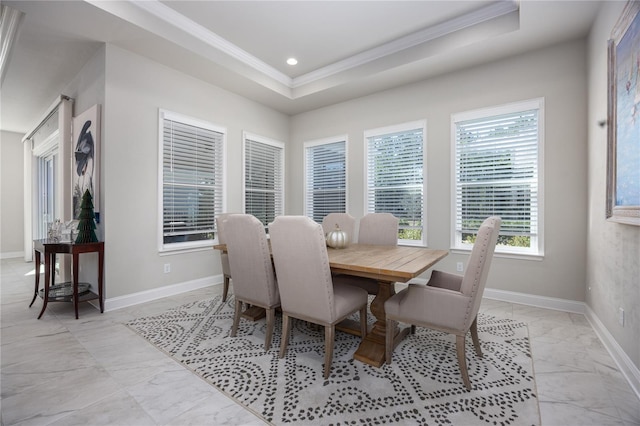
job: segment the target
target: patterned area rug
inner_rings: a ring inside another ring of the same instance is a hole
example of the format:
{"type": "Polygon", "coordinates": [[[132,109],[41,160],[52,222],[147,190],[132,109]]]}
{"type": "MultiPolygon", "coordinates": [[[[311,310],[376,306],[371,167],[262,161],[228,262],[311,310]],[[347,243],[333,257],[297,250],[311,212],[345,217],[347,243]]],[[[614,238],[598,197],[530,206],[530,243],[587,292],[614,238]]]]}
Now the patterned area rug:
{"type": "Polygon", "coordinates": [[[328,380],[323,379],[324,330],[294,319],[288,353],[284,359],[278,359],[281,330],[281,317],[277,315],[273,341],[269,352],[264,352],[265,319],[254,322],[241,320],[236,338],[229,337],[233,315],[233,295],[224,304],[219,297],[180,306],[160,315],[133,320],[127,325],[174,359],[201,376],[205,380],[272,424],[337,425],[407,424],[434,425],[446,424],[461,425],[538,425],[540,421],[527,327],[524,323],[482,315],[478,319],[478,328],[484,358],[476,358],[469,335],[467,339],[467,359],[472,390],[467,392],[460,376],[456,356],[454,336],[421,328],[401,342],[394,352],[393,363],[378,369],[352,359],[361,338],[337,331],[331,374],[328,380]]]}

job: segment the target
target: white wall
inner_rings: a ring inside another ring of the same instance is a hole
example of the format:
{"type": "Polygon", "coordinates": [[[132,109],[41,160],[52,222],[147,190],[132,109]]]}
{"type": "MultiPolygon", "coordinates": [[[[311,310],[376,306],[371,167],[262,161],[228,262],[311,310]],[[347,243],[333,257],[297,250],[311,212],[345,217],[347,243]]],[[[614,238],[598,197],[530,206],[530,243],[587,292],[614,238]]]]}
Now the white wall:
{"type": "Polygon", "coordinates": [[[204,279],[221,274],[219,255],[213,249],[161,256],[157,248],[158,234],[158,109],[162,108],[211,122],[227,128],[227,211],[240,211],[242,207],[241,187],[242,183],[241,150],[242,130],[284,142],[288,141],[289,117],[271,109],[112,45],[106,45],[106,86],[103,122],[102,165],[102,219],[104,223],[106,287],[107,299],[174,284],[204,279]],[[164,263],[171,263],[171,273],[163,274],[164,263]]]}
{"type": "Polygon", "coordinates": [[[640,370],[640,227],[605,221],[607,141],[607,128],[601,128],[597,123],[607,118],[607,42],[626,2],[605,2],[592,29],[589,40],[589,114],[588,127],[589,131],[588,160],[589,181],[588,224],[587,294],[586,299],[588,305],[636,367],[640,370]],[[622,327],[618,322],[618,310],[621,306],[625,312],[625,323],[622,327]]]}
{"type": "MultiPolygon", "coordinates": [[[[364,157],[363,130],[427,118],[427,238],[430,247],[448,249],[450,245],[451,210],[450,118],[452,113],[540,97],[545,99],[545,138],[544,169],[545,191],[545,256],[542,261],[495,258],[487,286],[492,288],[583,302],[585,296],[587,177],[586,163],[587,135],[587,95],[586,46],[584,41],[576,41],[461,71],[295,116],[292,120],[288,168],[288,213],[301,214],[303,210],[302,187],[303,142],[341,134],[348,134],[348,209],[353,216],[360,217],[364,214],[364,157]]],[[[437,267],[454,272],[456,261],[467,261],[467,255],[450,254],[437,267]]]]}
{"type": "Polygon", "coordinates": [[[23,198],[24,194],[23,179],[23,153],[22,134],[12,132],[2,131],[0,135],[0,191],[1,195],[0,202],[0,258],[22,257],[24,253],[24,219],[23,198]]]}

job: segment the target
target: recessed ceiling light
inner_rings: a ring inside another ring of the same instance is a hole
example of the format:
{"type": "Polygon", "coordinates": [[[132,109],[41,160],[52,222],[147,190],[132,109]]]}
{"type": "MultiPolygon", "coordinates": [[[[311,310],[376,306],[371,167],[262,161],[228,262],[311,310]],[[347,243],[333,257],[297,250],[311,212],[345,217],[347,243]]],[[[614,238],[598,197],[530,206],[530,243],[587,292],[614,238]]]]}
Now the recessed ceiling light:
{"type": "Polygon", "coordinates": [[[292,58],[287,59],[287,64],[292,65],[292,66],[297,64],[298,63],[297,59],[292,57],[292,58]]]}

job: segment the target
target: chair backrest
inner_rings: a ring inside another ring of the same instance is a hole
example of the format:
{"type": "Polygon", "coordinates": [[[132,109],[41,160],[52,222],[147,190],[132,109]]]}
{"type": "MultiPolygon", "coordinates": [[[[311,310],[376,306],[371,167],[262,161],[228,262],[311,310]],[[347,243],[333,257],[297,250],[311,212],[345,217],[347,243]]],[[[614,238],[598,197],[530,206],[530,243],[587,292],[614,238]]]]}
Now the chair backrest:
{"type": "Polygon", "coordinates": [[[349,242],[354,243],[356,240],[355,235],[355,231],[356,219],[348,213],[329,213],[323,218],[322,225],[323,231],[325,235],[331,231],[335,230],[336,224],[343,231],[347,234],[349,242]]]}
{"type": "Polygon", "coordinates": [[[232,277],[233,278],[234,293],[239,300],[272,306],[279,304],[280,298],[264,226],[255,216],[246,214],[233,214],[226,218],[223,225],[232,277]]]}
{"type": "Polygon", "coordinates": [[[462,281],[460,291],[464,294],[471,297],[470,303],[471,303],[469,314],[467,317],[470,322],[474,320],[478,312],[497,241],[501,223],[501,218],[497,216],[491,216],[484,221],[480,227],[473,247],[468,265],[462,281]]]}
{"type": "Polygon", "coordinates": [[[324,235],[321,225],[306,216],[278,216],[269,226],[272,253],[281,294],[281,305],[283,310],[294,316],[299,316],[330,323],[335,317],[333,285],[324,235]]]}
{"type": "MultiPolygon", "coordinates": [[[[216,223],[218,242],[220,244],[225,244],[226,242],[224,231],[224,222],[232,213],[224,213],[216,216],[216,223]]],[[[222,251],[220,255],[221,260],[223,275],[231,276],[228,254],[222,251]]]]}
{"type": "Polygon", "coordinates": [[[358,244],[385,245],[397,245],[398,239],[398,235],[399,219],[390,213],[369,213],[360,219],[358,238],[358,244]]]}

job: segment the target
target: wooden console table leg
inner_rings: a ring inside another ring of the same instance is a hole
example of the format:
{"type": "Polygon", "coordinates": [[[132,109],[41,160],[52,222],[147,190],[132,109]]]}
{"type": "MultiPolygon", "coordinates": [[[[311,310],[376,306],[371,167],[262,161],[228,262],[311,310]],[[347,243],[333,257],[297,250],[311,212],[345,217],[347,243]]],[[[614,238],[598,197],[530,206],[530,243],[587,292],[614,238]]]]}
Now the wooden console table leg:
{"type": "Polygon", "coordinates": [[[79,254],[75,251],[72,253],[73,271],[72,283],[73,287],[73,298],[75,314],[75,318],[77,319],[79,318],[78,305],[78,290],[79,258],[79,254]]]}
{"type": "Polygon", "coordinates": [[[43,305],[40,313],[37,319],[40,319],[44,313],[46,309],[49,297],[49,289],[52,278],[53,279],[51,271],[52,268],[55,268],[55,254],[51,253],[47,253],[45,249],[45,277],[44,290],[43,305]],[[50,260],[53,256],[53,262],[50,260]]]}
{"type": "Polygon", "coordinates": [[[99,296],[100,312],[103,313],[104,311],[104,306],[103,283],[104,259],[104,250],[102,246],[98,253],[99,260],[98,269],[98,288],[99,296]]]}
{"type": "Polygon", "coordinates": [[[40,251],[36,250],[34,250],[35,260],[35,288],[34,295],[30,304],[29,303],[29,307],[31,307],[36,299],[38,295],[39,287],[40,275],[41,259],[41,255],[40,251]]]}

